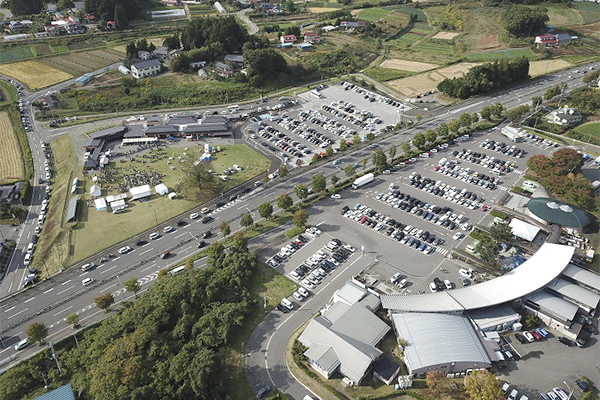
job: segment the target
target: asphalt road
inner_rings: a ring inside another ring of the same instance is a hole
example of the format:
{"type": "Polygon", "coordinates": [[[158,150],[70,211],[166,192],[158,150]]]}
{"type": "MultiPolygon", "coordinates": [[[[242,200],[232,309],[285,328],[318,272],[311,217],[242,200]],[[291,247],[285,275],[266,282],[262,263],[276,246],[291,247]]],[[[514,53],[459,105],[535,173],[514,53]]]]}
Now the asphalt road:
{"type": "MultiPolygon", "coordinates": [[[[216,232],[218,224],[223,220],[228,220],[233,230],[237,229],[239,216],[248,211],[255,211],[263,201],[276,199],[280,194],[293,191],[293,187],[300,183],[309,183],[315,173],[333,174],[340,171],[329,162],[305,171],[301,174],[268,188],[261,188],[214,214],[215,221],[208,225],[203,225],[197,220],[168,234],[146,246],[139,248],[135,246],[135,239],[128,243],[135,250],[85,273],[79,269],[80,264],[61,274],[28,290],[0,301],[0,332],[4,346],[11,346],[24,337],[24,330],[31,321],[44,322],[49,328],[49,340],[55,341],[72,333],[65,327],[64,319],[69,313],[77,312],[83,322],[97,314],[92,300],[101,292],[109,290],[114,293],[122,292],[119,280],[123,281],[131,277],[136,277],[145,285],[151,284],[157,271],[197,251],[194,237],[209,228],[216,232]],[[170,250],[174,255],[171,259],[160,260],[157,256],[166,250],[170,250]],[[85,288],[80,281],[87,277],[93,278],[96,283],[85,288]]],[[[463,112],[473,113],[497,101],[510,108],[529,103],[532,96],[542,94],[547,89],[564,81],[568,83],[570,89],[581,85],[581,75],[566,71],[557,74],[539,78],[516,89],[459,103],[453,106],[433,111],[433,119],[403,134],[388,138],[379,143],[384,146],[408,140],[411,134],[457,117],[463,112]],[[567,78],[572,73],[574,78],[567,78]]],[[[290,336],[306,319],[303,309],[290,315],[284,329],[277,329],[265,345],[270,344],[264,350],[273,357],[270,367],[277,365],[283,366],[284,349],[290,336]]],[[[295,398],[301,398],[307,391],[290,377],[285,368],[278,368],[282,372],[272,376],[272,384],[295,398]]],[[[362,149],[340,157],[343,164],[370,156],[372,150],[362,149]]],[[[11,366],[10,355],[14,355],[14,350],[10,347],[0,352],[0,365],[11,366]]],[[[331,296],[328,292],[314,297],[315,310],[331,296]]],[[[42,140],[44,131],[38,131],[30,135],[30,142],[42,140]]],[[[33,219],[29,218],[21,237],[27,235],[29,229],[33,229],[33,219]]],[[[36,352],[36,347],[19,352],[19,358],[36,352]]],[[[34,188],[38,192],[44,189],[36,184],[34,188]]],[[[91,259],[97,263],[99,255],[91,259]]],[[[165,224],[156,228],[160,231],[165,224]]],[[[332,291],[334,285],[328,285],[332,291]]]]}

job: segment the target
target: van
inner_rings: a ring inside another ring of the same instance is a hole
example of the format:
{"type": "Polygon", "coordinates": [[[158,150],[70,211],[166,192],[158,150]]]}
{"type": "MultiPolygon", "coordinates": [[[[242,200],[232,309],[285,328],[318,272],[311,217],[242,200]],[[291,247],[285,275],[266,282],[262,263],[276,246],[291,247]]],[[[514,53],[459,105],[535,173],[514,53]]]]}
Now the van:
{"type": "Polygon", "coordinates": [[[38,225],[42,225],[44,223],[44,219],[45,219],[44,215],[40,215],[39,217],[38,215],[38,225]]]}
{"type": "Polygon", "coordinates": [[[26,254],[24,258],[24,264],[25,266],[29,266],[31,263],[32,254],[28,253],[30,254],[26,254]]]}
{"type": "Polygon", "coordinates": [[[393,190],[395,187],[394,183],[390,183],[389,188],[389,190],[393,190]]]}
{"type": "Polygon", "coordinates": [[[286,298],[283,298],[281,301],[281,303],[282,305],[290,310],[293,310],[294,308],[294,306],[292,302],[286,298]]]}
{"type": "Polygon", "coordinates": [[[536,184],[533,182],[528,180],[524,180],[526,181],[523,181],[522,186],[525,188],[534,190],[536,188],[536,184]]]}
{"type": "Polygon", "coordinates": [[[475,251],[476,251],[474,247],[470,245],[467,245],[466,248],[467,251],[471,253],[475,253],[475,251]]]}
{"type": "Polygon", "coordinates": [[[35,243],[29,243],[29,244],[27,248],[27,254],[32,254],[34,250],[35,245],[33,244],[35,243]]]}

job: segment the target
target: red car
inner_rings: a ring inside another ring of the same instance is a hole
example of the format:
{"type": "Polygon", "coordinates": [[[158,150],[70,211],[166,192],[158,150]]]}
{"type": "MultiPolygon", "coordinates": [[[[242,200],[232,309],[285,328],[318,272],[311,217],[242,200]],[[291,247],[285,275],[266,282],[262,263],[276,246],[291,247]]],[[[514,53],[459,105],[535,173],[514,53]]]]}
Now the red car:
{"type": "Polygon", "coordinates": [[[362,224],[368,219],[366,218],[368,217],[364,216],[358,221],[362,224]]]}
{"type": "Polygon", "coordinates": [[[170,256],[171,252],[170,254],[170,251],[166,251],[164,252],[160,255],[161,260],[162,259],[164,259],[170,256]]]}
{"type": "Polygon", "coordinates": [[[438,171],[440,169],[440,165],[436,165],[434,168],[434,171],[438,171]]]}
{"type": "Polygon", "coordinates": [[[486,207],[488,206],[484,204],[481,208],[481,211],[484,212],[486,211],[488,207],[486,207]]]}
{"type": "Polygon", "coordinates": [[[538,341],[542,339],[542,337],[538,332],[534,331],[530,331],[531,335],[537,340],[535,341],[538,341]]]}

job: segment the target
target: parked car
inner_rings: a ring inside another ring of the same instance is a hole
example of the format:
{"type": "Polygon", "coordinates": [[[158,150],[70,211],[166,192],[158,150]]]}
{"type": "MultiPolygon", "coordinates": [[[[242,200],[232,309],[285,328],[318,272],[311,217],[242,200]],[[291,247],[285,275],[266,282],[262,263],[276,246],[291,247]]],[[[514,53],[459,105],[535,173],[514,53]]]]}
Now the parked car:
{"type": "Polygon", "coordinates": [[[126,254],[131,251],[132,251],[132,248],[128,246],[125,246],[121,248],[117,251],[121,254],[126,254]]]}
{"type": "Polygon", "coordinates": [[[267,385],[262,387],[257,391],[256,397],[259,399],[264,397],[271,389],[271,387],[267,385]]]}

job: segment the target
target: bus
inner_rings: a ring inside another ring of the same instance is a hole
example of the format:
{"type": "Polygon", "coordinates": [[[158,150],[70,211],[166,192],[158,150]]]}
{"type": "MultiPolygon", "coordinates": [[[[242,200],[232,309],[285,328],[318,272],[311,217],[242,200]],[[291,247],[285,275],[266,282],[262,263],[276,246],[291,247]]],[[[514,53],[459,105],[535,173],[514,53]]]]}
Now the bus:
{"type": "Polygon", "coordinates": [[[228,109],[230,113],[233,113],[239,111],[240,108],[239,105],[230,105],[232,106],[228,106],[228,109]]]}

